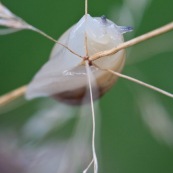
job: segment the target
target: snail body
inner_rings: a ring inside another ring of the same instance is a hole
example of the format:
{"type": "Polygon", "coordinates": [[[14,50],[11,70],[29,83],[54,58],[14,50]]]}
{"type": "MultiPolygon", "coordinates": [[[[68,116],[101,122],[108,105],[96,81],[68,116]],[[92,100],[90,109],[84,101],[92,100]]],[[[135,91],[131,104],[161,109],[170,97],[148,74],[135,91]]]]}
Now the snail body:
{"type": "MultiPolygon", "coordinates": [[[[57,44],[56,43],[51,53],[49,61],[45,64],[35,76],[29,85],[26,94],[26,98],[29,99],[40,97],[51,96],[63,102],[71,104],[80,104],[83,97],[85,96],[87,84],[87,75],[85,66],[81,63],[83,60],[63,47],[57,44]]],[[[115,47],[120,44],[124,41],[123,37],[123,33],[131,31],[129,27],[118,26],[111,21],[105,18],[104,16],[100,17],[91,17],[88,13],[86,21],[86,16],[84,16],[73,26],[64,33],[60,38],[58,42],[62,43],[79,55],[86,57],[85,33],[87,37],[87,43],[88,55],[90,56],[101,51],[108,50],[115,47]]],[[[104,94],[108,89],[110,89],[117,79],[117,77],[109,73],[110,72],[100,70],[93,66],[89,66],[96,80],[97,85],[98,86],[92,89],[98,92],[92,92],[95,93],[99,93],[94,95],[94,99],[98,98],[104,94]]],[[[94,61],[96,65],[103,69],[109,69],[121,72],[124,65],[125,59],[125,52],[126,51],[122,50],[114,55],[103,57],[94,61]]]]}

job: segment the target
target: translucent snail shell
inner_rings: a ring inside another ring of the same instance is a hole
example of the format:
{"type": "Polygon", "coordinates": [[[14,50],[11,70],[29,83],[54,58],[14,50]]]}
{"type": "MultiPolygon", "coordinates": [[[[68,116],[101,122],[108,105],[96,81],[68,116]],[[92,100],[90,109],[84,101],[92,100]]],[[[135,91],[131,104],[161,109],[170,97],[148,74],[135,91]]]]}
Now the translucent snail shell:
{"type": "MultiPolygon", "coordinates": [[[[68,51],[67,49],[57,44],[53,48],[50,59],[39,71],[35,76],[29,85],[27,89],[26,96],[27,99],[32,99],[38,97],[51,96],[63,102],[71,104],[80,104],[83,97],[84,97],[87,85],[86,70],[84,65],[81,65],[82,59],[68,51]]],[[[87,36],[87,42],[88,52],[89,56],[101,51],[107,50],[117,46],[124,41],[123,37],[123,33],[131,31],[131,28],[127,27],[118,26],[104,16],[100,17],[91,17],[88,13],[87,18],[85,22],[86,16],[83,16],[78,23],[73,26],[62,35],[58,41],[59,42],[64,44],[76,53],[84,57],[85,57],[85,31],[87,36]]],[[[102,95],[114,84],[117,79],[117,77],[113,75],[106,71],[101,71],[96,68],[91,66],[91,70],[93,73],[97,83],[98,94],[93,97],[96,99],[102,95]]],[[[124,66],[125,58],[125,52],[126,51],[122,50],[114,55],[104,57],[94,61],[95,64],[102,68],[107,69],[111,69],[120,72],[124,66]]]]}

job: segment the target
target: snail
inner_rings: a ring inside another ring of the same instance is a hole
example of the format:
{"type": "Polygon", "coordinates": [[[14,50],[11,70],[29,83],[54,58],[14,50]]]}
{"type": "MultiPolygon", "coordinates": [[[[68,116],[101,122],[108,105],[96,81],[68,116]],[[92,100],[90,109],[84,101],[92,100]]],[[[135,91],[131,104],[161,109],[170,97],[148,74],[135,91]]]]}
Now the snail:
{"type": "MultiPolygon", "coordinates": [[[[86,53],[85,49],[87,43],[88,56],[90,56],[101,51],[108,50],[115,47],[124,41],[123,35],[124,33],[132,31],[132,27],[118,26],[104,16],[98,17],[93,17],[88,14],[82,17],[79,21],[69,29],[59,38],[58,42],[59,42],[65,45],[75,52],[76,54],[73,53],[58,44],[55,45],[51,53],[49,61],[42,67],[32,80],[27,89],[26,94],[26,99],[32,99],[38,97],[43,97],[50,96],[58,100],[69,104],[76,105],[80,104],[85,94],[87,86],[86,74],[86,70],[85,65],[81,63],[86,57],[86,53]],[[75,54],[81,55],[81,59],[75,54]],[[88,38],[86,43],[85,36],[88,38]]],[[[90,68],[97,83],[97,87],[93,87],[93,98],[96,99],[100,98],[105,92],[109,90],[116,81],[118,77],[108,72],[100,70],[94,66],[93,66],[91,61],[90,68]]],[[[94,64],[101,68],[114,70],[120,73],[124,65],[125,59],[125,50],[122,50],[117,53],[113,55],[101,58],[94,61],[94,64]]]]}

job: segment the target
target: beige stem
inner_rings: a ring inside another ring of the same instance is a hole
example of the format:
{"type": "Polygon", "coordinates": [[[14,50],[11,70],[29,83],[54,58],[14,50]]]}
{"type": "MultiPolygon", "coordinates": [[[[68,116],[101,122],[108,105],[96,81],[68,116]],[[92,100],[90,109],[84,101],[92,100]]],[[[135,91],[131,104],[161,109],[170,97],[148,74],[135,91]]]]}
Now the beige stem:
{"type": "Polygon", "coordinates": [[[18,88],[0,97],[0,107],[14,100],[18,97],[24,95],[25,92],[27,87],[26,85],[23,86],[18,88]]]}
{"type": "Polygon", "coordinates": [[[154,37],[160,35],[169,31],[173,30],[173,22],[170,23],[162,27],[145,34],[135,38],[123,43],[112,49],[104,51],[99,52],[89,57],[89,60],[92,61],[93,61],[102,57],[112,55],[123,49],[127,48],[144,41],[154,37]]]}
{"type": "Polygon", "coordinates": [[[113,74],[122,78],[124,78],[131,81],[139,84],[146,87],[158,92],[167,96],[173,98],[173,94],[172,94],[161,89],[146,83],[131,77],[126,75],[124,75],[120,73],[113,71],[109,69],[105,69],[108,71],[113,74]]]}

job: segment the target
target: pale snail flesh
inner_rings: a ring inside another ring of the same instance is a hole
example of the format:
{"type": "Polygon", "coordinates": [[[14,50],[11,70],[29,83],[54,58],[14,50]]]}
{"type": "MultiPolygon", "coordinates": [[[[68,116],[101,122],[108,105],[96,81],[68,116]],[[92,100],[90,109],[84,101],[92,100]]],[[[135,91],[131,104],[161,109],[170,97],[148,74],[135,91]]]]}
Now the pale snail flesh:
{"type": "MultiPolygon", "coordinates": [[[[63,102],[71,104],[81,104],[82,99],[85,95],[86,89],[88,85],[86,74],[86,69],[84,65],[81,65],[82,59],[68,51],[67,49],[57,44],[53,48],[50,59],[40,70],[35,76],[29,85],[27,89],[26,96],[27,99],[32,99],[38,97],[42,97],[51,96],[63,102]]],[[[88,52],[89,56],[101,51],[108,50],[115,47],[124,41],[123,34],[132,30],[132,28],[128,27],[118,26],[104,16],[100,17],[91,17],[88,13],[86,21],[86,16],[83,16],[79,21],[79,22],[66,31],[60,38],[57,42],[63,43],[76,53],[84,57],[86,56],[85,37],[85,33],[87,36],[87,44],[88,52]]],[[[118,77],[106,71],[103,71],[91,66],[91,70],[96,80],[97,88],[93,88],[93,90],[98,90],[98,94],[94,94],[94,99],[98,98],[104,94],[114,84],[118,77]]],[[[101,68],[106,69],[111,69],[116,71],[120,73],[124,65],[125,59],[125,52],[126,51],[122,50],[117,53],[111,56],[103,57],[93,62],[101,68]]]]}

